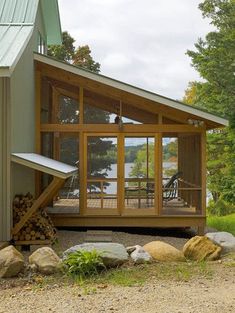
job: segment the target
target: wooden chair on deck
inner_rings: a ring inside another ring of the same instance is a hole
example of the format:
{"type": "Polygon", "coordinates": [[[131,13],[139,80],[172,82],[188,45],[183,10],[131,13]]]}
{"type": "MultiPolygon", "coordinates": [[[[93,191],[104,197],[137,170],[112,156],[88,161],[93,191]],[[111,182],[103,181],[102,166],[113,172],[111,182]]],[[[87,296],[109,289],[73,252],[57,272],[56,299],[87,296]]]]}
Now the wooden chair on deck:
{"type": "Polygon", "coordinates": [[[178,180],[181,176],[182,177],[183,172],[181,171],[179,171],[171,177],[163,186],[163,201],[167,202],[173,199],[177,198],[177,192],[178,180]]]}

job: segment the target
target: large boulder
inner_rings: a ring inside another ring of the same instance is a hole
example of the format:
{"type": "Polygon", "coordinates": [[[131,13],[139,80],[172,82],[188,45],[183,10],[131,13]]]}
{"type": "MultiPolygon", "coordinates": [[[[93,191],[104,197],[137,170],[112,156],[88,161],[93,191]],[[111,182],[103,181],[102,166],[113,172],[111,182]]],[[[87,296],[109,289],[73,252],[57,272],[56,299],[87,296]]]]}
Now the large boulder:
{"type": "Polygon", "coordinates": [[[128,261],[128,253],[127,253],[125,248],[122,244],[116,243],[84,243],[72,247],[67,250],[63,253],[63,259],[66,259],[67,255],[71,253],[75,252],[79,250],[90,251],[95,250],[100,254],[105,266],[110,267],[115,267],[120,265],[127,261],[128,261]]]}
{"type": "Polygon", "coordinates": [[[152,258],[150,254],[144,250],[144,248],[138,245],[137,245],[133,247],[134,249],[134,250],[130,255],[131,258],[134,262],[136,264],[148,263],[151,262],[152,258]]]}
{"type": "Polygon", "coordinates": [[[61,260],[53,250],[49,247],[43,247],[38,249],[34,252],[32,254],[29,258],[29,262],[31,265],[36,266],[36,268],[40,273],[48,275],[52,274],[56,272],[60,269],[61,261],[61,260]]]}
{"type": "Polygon", "coordinates": [[[143,249],[150,254],[153,259],[160,261],[185,261],[185,257],[184,257],[183,253],[174,247],[166,243],[159,241],[154,241],[144,245],[143,249]]]}
{"type": "Polygon", "coordinates": [[[185,257],[189,259],[197,261],[208,260],[210,261],[219,259],[221,252],[221,247],[220,247],[212,242],[208,237],[204,236],[196,236],[187,241],[183,248],[183,252],[185,257]]]}
{"type": "Polygon", "coordinates": [[[0,251],[0,278],[5,278],[17,276],[19,272],[23,269],[24,265],[24,259],[22,254],[11,245],[1,250],[0,251]]]}
{"type": "Polygon", "coordinates": [[[208,233],[204,236],[206,236],[216,244],[222,247],[222,253],[225,254],[231,252],[235,252],[235,238],[231,233],[227,232],[214,232],[212,233],[208,233]]]}

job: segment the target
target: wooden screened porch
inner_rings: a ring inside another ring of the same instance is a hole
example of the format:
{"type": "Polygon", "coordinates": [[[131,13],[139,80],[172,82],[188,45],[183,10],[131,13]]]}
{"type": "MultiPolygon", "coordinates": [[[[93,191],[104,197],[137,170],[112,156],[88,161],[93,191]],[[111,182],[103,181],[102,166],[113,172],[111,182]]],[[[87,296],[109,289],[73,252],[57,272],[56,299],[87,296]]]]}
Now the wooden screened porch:
{"type": "MultiPolygon", "coordinates": [[[[204,114],[197,116],[201,111],[188,109],[185,105],[102,76],[88,72],[41,55],[35,54],[36,96],[36,148],[38,153],[74,166],[76,164],[78,168],[77,174],[67,181],[48,209],[56,226],[86,226],[181,227],[197,226],[202,231],[205,224],[206,192],[206,139],[206,130],[220,126],[218,122],[211,120],[204,114]],[[168,184],[175,175],[172,184],[168,184]]],[[[36,189],[38,194],[50,183],[50,176],[36,173],[36,189]]]]}

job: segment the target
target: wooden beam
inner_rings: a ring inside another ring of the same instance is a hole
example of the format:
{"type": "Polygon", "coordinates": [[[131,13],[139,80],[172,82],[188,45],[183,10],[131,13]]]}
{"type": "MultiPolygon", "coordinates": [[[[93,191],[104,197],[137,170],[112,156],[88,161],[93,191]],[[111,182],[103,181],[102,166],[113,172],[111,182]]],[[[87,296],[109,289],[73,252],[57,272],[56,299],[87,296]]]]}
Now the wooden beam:
{"type": "MultiPolygon", "coordinates": [[[[41,96],[42,90],[41,77],[41,73],[38,69],[35,72],[35,152],[39,154],[41,153],[41,134],[40,130],[41,122],[41,96]]],[[[37,171],[35,171],[35,196],[38,197],[40,193],[41,189],[41,173],[37,171]]]]}
{"type": "Polygon", "coordinates": [[[203,215],[206,215],[206,132],[202,132],[201,135],[200,140],[201,140],[200,144],[201,150],[201,189],[202,187],[201,196],[201,210],[203,215]]]}
{"type": "Polygon", "coordinates": [[[26,213],[14,227],[12,230],[12,235],[13,235],[17,234],[29,219],[34,213],[42,207],[46,206],[53,198],[57,193],[64,183],[64,179],[62,179],[54,176],[52,181],[30,208],[28,210],[26,213]]]}
{"type": "Polygon", "coordinates": [[[79,90],[79,123],[82,124],[83,124],[84,118],[84,91],[82,87],[80,87],[79,90]]]}
{"type": "Polygon", "coordinates": [[[163,160],[162,155],[162,134],[156,134],[155,139],[155,203],[155,211],[157,215],[161,215],[162,213],[163,198],[162,197],[162,164],[163,160]]]}
{"type": "MultiPolygon", "coordinates": [[[[199,127],[197,128],[191,125],[168,125],[164,124],[160,125],[156,124],[127,124],[123,123],[123,132],[132,133],[150,133],[148,132],[154,133],[159,132],[168,134],[173,133],[173,134],[182,133],[200,133],[204,131],[204,129],[199,127]]],[[[54,131],[63,132],[77,132],[81,131],[88,132],[103,132],[107,132],[114,133],[112,132],[119,133],[119,129],[118,125],[114,124],[85,124],[81,125],[77,124],[62,124],[64,125],[56,124],[42,124],[40,130],[43,132],[56,132],[54,131]]]]}
{"type": "Polygon", "coordinates": [[[132,215],[128,216],[114,216],[110,215],[102,216],[87,216],[81,217],[77,214],[49,214],[55,226],[59,226],[76,227],[80,226],[87,227],[144,227],[204,227],[206,224],[206,216],[158,216],[152,215],[147,216],[143,215],[135,216],[132,215]]]}
{"type": "MultiPolygon", "coordinates": [[[[115,99],[132,103],[136,105],[140,105],[142,108],[158,114],[159,113],[163,113],[164,116],[170,119],[175,120],[179,122],[186,123],[189,118],[193,118],[198,119],[198,116],[170,107],[131,93],[125,91],[111,86],[108,86],[104,84],[61,69],[36,61],[36,68],[40,70],[42,74],[51,78],[55,80],[58,80],[76,87],[81,86],[87,89],[98,93],[102,93],[115,99]]],[[[212,121],[204,120],[208,128],[214,128],[219,126],[218,124],[212,121]]]]}
{"type": "Polygon", "coordinates": [[[121,215],[124,213],[125,209],[125,148],[124,133],[123,135],[122,133],[118,135],[118,155],[117,153],[118,159],[118,172],[117,170],[118,178],[118,214],[121,215]]]}

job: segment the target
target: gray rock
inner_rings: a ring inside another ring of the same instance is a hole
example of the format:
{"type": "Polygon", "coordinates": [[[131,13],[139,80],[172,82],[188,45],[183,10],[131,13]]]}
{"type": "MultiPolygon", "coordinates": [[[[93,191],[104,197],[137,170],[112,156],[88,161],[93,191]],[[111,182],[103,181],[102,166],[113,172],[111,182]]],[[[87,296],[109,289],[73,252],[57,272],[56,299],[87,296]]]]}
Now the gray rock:
{"type": "Polygon", "coordinates": [[[135,264],[139,264],[151,262],[152,258],[150,254],[144,250],[144,248],[136,244],[135,249],[130,255],[135,264]]]}
{"type": "Polygon", "coordinates": [[[135,251],[138,246],[139,245],[134,245],[136,246],[132,246],[126,247],[126,250],[129,255],[133,252],[135,251]]]}
{"type": "Polygon", "coordinates": [[[49,247],[44,247],[37,249],[29,258],[29,262],[31,266],[35,267],[36,265],[37,270],[42,273],[48,275],[52,274],[58,271],[60,267],[61,263],[60,259],[54,251],[49,247]]]}
{"type": "Polygon", "coordinates": [[[227,232],[215,232],[211,233],[207,233],[206,236],[214,242],[222,247],[222,252],[223,254],[231,252],[235,252],[235,238],[231,233],[227,232]]]}
{"type": "Polygon", "coordinates": [[[72,247],[67,250],[63,253],[63,259],[66,259],[67,255],[76,251],[81,250],[90,251],[95,250],[101,254],[101,257],[106,267],[115,267],[120,265],[127,261],[128,261],[128,253],[127,253],[125,248],[122,244],[116,243],[84,243],[72,247]]]}
{"type": "Polygon", "coordinates": [[[23,269],[24,265],[24,259],[22,254],[12,246],[8,246],[0,251],[0,278],[4,278],[17,276],[19,272],[23,269]]]}

